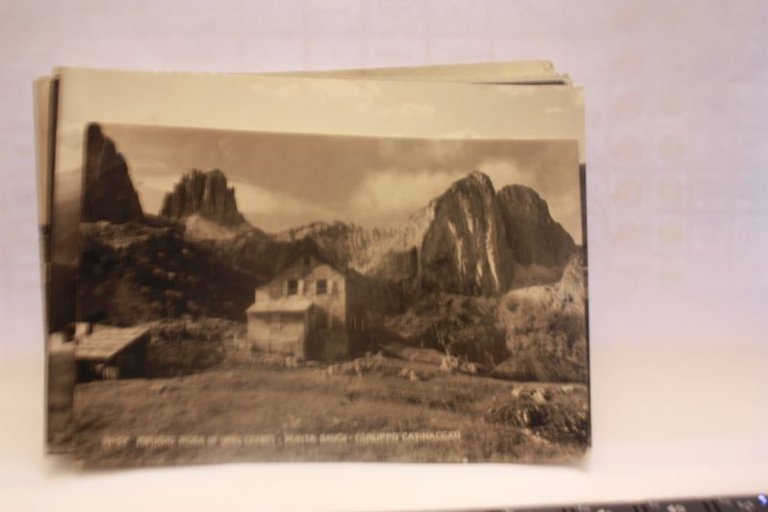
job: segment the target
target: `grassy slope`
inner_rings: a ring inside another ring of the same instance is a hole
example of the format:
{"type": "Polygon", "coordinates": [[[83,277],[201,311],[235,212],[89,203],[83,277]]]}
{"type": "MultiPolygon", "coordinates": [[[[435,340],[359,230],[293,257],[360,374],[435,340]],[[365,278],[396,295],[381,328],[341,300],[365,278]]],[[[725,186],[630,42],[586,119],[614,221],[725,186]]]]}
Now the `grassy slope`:
{"type": "Polygon", "coordinates": [[[574,425],[586,422],[587,389],[582,385],[519,384],[493,379],[442,372],[433,365],[376,357],[335,367],[336,372],[327,368],[267,369],[242,366],[208,371],[181,378],[95,382],[76,386],[75,408],[77,452],[83,460],[98,465],[163,464],[248,460],[469,461],[521,461],[574,460],[586,450],[586,434],[574,425]],[[102,449],[99,442],[105,434],[142,435],[235,435],[434,431],[438,430],[460,430],[462,441],[388,443],[389,444],[223,447],[198,449],[174,447],[161,449],[139,448],[102,449]],[[543,409],[551,420],[547,425],[528,428],[504,414],[506,410],[543,409]]]}

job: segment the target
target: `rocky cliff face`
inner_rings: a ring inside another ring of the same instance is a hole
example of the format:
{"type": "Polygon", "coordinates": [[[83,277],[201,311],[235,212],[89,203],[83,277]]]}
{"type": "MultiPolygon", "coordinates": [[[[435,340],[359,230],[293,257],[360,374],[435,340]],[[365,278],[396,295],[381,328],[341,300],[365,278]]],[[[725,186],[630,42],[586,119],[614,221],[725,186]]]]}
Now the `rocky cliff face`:
{"type": "Polygon", "coordinates": [[[473,172],[467,177],[456,182],[441,196],[434,201],[434,218],[424,236],[419,257],[419,273],[424,289],[472,295],[495,295],[507,289],[512,279],[511,253],[506,243],[506,231],[491,180],[483,173],[473,172]]]}
{"type": "Polygon", "coordinates": [[[420,246],[423,233],[412,233],[413,225],[409,223],[403,226],[367,229],[355,224],[337,221],[332,223],[318,222],[292,229],[275,236],[278,241],[296,241],[307,237],[316,242],[319,249],[325,258],[342,268],[350,268],[364,275],[396,281],[415,277],[417,271],[416,248],[420,246]]]}
{"type": "Polygon", "coordinates": [[[160,215],[172,219],[184,219],[193,215],[199,215],[222,225],[231,226],[243,223],[244,219],[237,209],[234,188],[228,187],[227,180],[223,173],[217,169],[207,172],[194,169],[189,172],[175,185],[174,190],[164,197],[160,215]]]}
{"type": "Polygon", "coordinates": [[[143,217],[142,209],[136,192],[131,181],[125,159],[117,150],[113,141],[104,135],[99,125],[93,123],[87,128],[84,164],[84,183],[82,213],[83,221],[90,222],[104,220],[116,223],[125,223],[131,221],[141,221],[143,217]]]}
{"type": "Polygon", "coordinates": [[[341,222],[327,223],[320,222],[292,229],[276,236],[278,240],[291,241],[306,237],[315,241],[320,251],[329,259],[341,267],[350,268],[364,275],[394,281],[415,280],[425,292],[437,291],[469,295],[498,295],[508,290],[516,281],[515,269],[535,264],[545,267],[563,267],[576,248],[572,238],[551,216],[546,202],[532,189],[518,185],[505,187],[497,193],[490,179],[483,173],[474,172],[454,183],[451,187],[404,223],[383,228],[369,229],[341,222]]]}
{"type": "Polygon", "coordinates": [[[521,185],[509,185],[497,192],[498,203],[506,230],[506,243],[513,252],[514,260],[523,265],[538,264],[548,266],[564,265],[574,250],[575,244],[572,238],[561,225],[551,217],[547,203],[532,189],[521,185]]]}

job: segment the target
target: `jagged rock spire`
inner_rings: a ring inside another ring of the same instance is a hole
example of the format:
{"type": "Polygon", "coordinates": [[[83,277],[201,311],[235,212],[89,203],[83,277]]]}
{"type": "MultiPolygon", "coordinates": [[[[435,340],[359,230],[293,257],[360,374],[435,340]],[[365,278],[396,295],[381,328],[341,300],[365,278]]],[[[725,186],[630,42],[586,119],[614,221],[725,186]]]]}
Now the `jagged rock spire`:
{"type": "Polygon", "coordinates": [[[82,220],[86,222],[105,220],[115,223],[143,220],[143,214],[139,198],[130,178],[127,164],[122,154],[118,152],[113,141],[103,134],[101,127],[97,124],[92,124],[87,127],[84,166],[84,173],[82,211],[82,220]]]}
{"type": "Polygon", "coordinates": [[[196,169],[192,169],[176,184],[173,191],[165,195],[160,213],[161,216],[176,219],[180,219],[197,214],[224,225],[236,225],[242,223],[244,220],[237,207],[234,188],[228,186],[227,179],[223,173],[217,169],[207,172],[196,169]]]}

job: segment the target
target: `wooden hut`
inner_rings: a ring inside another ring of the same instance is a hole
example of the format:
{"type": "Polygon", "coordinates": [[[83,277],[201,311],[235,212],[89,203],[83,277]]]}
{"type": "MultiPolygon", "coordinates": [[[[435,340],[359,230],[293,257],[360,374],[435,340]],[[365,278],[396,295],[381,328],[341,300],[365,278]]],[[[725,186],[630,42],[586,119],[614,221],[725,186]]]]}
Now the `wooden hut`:
{"type": "Polygon", "coordinates": [[[146,375],[146,352],[149,339],[149,328],[145,326],[139,326],[124,328],[109,326],[94,326],[77,338],[74,353],[77,369],[77,382],[86,382],[94,380],[138,377],[146,375]]]}

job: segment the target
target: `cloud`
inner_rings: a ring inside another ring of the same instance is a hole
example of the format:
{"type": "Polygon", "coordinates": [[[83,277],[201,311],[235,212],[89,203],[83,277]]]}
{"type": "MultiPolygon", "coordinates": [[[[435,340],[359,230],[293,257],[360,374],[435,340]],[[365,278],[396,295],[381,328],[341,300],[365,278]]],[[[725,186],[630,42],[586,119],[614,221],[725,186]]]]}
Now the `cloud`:
{"type": "MultiPolygon", "coordinates": [[[[166,172],[155,172],[146,165],[141,167],[151,172],[133,173],[132,181],[140,194],[145,189],[163,192],[163,193],[172,191],[176,183],[180,180],[180,176],[166,172]]],[[[166,168],[165,164],[159,164],[166,168]]]]}
{"type": "Polygon", "coordinates": [[[162,171],[166,170],[167,166],[159,162],[156,168],[152,169],[150,165],[142,165],[142,169],[150,172],[140,173],[133,173],[132,180],[135,188],[139,196],[142,208],[145,213],[154,214],[159,213],[165,194],[172,191],[176,183],[181,178],[177,175],[162,171]]]}
{"type": "Polygon", "coordinates": [[[511,159],[492,159],[485,160],[477,166],[478,170],[488,175],[493,183],[495,189],[499,190],[504,186],[511,184],[520,184],[535,187],[536,183],[531,178],[530,173],[526,172],[519,168],[515,161],[511,159]]]}
{"type": "Polygon", "coordinates": [[[285,218],[305,217],[316,220],[332,220],[337,216],[334,211],[324,206],[303,201],[290,195],[273,192],[266,189],[243,182],[230,180],[229,185],[234,187],[238,208],[243,215],[257,225],[269,228],[278,221],[285,218]]]}
{"type": "MultiPolygon", "coordinates": [[[[239,208],[254,225],[269,231],[279,231],[311,222],[341,220],[359,222],[369,226],[384,225],[403,220],[447,189],[451,183],[475,169],[489,174],[497,189],[511,183],[520,183],[533,187],[553,205],[578,193],[578,157],[576,141],[542,140],[471,139],[472,132],[456,132],[437,139],[329,136],[125,126],[113,125],[108,131],[126,157],[145,212],[158,213],[164,194],[172,190],[182,174],[192,168],[222,170],[235,188],[239,208]]],[[[385,107],[404,107],[400,114],[425,115],[431,110],[416,103],[391,103],[387,105],[376,104],[370,115],[385,107]]],[[[355,89],[328,91],[328,101],[355,89]]],[[[555,217],[560,221],[567,221],[568,213],[555,217]]],[[[419,122],[421,118],[411,118],[410,122],[419,122]]]]}
{"type": "Polygon", "coordinates": [[[351,201],[353,208],[360,211],[376,211],[389,216],[396,214],[409,214],[427,205],[430,200],[441,194],[455,181],[459,179],[466,173],[458,172],[432,172],[426,171],[406,174],[391,171],[371,173],[353,195],[351,201]]]}

